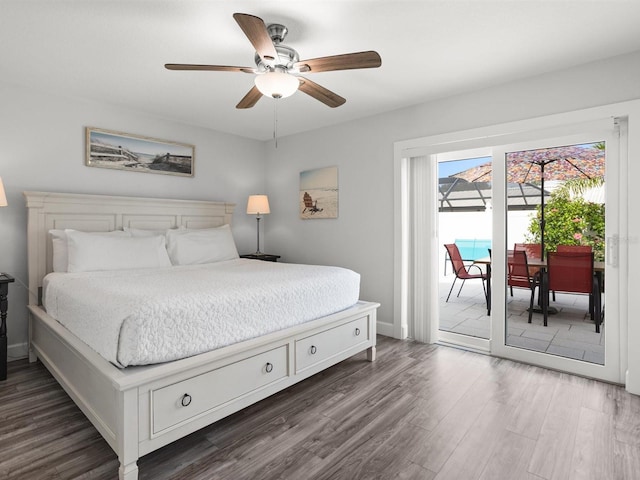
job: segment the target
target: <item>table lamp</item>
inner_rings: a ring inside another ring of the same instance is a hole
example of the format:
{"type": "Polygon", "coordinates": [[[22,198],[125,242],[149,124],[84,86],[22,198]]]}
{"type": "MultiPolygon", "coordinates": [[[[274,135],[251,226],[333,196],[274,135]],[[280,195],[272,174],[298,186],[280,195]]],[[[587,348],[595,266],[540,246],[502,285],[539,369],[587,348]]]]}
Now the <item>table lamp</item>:
{"type": "Polygon", "coordinates": [[[259,233],[260,229],[260,223],[261,215],[267,214],[271,213],[270,212],[269,204],[267,195],[250,195],[248,200],[247,209],[246,213],[252,215],[256,215],[257,225],[257,249],[255,253],[257,255],[263,255],[260,251],[260,237],[259,233]]]}

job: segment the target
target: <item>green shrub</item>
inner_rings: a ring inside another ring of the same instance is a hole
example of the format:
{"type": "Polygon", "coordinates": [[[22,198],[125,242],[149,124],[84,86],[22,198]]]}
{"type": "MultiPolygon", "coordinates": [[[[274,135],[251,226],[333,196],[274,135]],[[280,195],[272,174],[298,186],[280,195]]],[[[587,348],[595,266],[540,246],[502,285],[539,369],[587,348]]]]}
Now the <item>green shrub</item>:
{"type": "MultiPolygon", "coordinates": [[[[550,198],[545,205],[545,251],[555,251],[558,244],[569,245],[590,245],[593,249],[595,260],[604,261],[605,239],[605,205],[587,202],[581,198],[571,198],[570,189],[560,188],[551,194],[550,198]]],[[[540,243],[540,207],[538,206],[536,216],[531,220],[526,240],[531,243],[540,243]]]]}

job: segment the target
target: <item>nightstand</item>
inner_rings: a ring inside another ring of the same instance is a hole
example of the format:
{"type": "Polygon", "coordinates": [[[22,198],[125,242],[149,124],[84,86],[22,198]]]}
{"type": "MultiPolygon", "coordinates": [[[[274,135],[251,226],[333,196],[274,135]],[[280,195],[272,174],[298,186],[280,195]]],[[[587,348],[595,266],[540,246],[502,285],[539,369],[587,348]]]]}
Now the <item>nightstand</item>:
{"type": "Polygon", "coordinates": [[[8,284],[14,282],[14,278],[4,273],[0,273],[0,381],[7,379],[7,330],[6,321],[8,305],[7,297],[8,293],[8,284]]]}
{"type": "Polygon", "coordinates": [[[262,253],[256,254],[258,253],[254,253],[252,254],[248,254],[240,255],[240,258],[253,259],[260,260],[264,261],[277,262],[280,257],[281,259],[281,256],[262,253]]]}

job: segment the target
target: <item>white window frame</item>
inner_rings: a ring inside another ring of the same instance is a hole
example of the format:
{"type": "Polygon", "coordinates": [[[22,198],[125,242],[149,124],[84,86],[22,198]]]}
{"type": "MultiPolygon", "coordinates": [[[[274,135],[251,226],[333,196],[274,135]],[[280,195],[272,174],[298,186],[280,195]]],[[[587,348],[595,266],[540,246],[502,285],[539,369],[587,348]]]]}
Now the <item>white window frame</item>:
{"type": "MultiPolygon", "coordinates": [[[[433,320],[437,314],[437,305],[432,305],[437,298],[437,283],[427,280],[423,290],[415,290],[412,277],[430,278],[423,271],[438,263],[415,264],[409,255],[410,235],[408,206],[412,203],[408,187],[410,158],[428,157],[435,161],[436,155],[448,152],[530,141],[537,138],[550,138],[569,135],[583,131],[590,131],[600,122],[620,117],[628,119],[628,130],[620,143],[620,176],[621,188],[628,192],[632,191],[629,186],[633,178],[640,179],[640,162],[630,162],[629,158],[640,157],[640,100],[626,102],[468,130],[398,142],[394,143],[394,213],[395,217],[394,286],[394,336],[405,339],[409,330],[409,316],[422,319],[422,325],[414,330],[416,340],[432,343],[438,340],[437,325],[433,320]],[[416,300],[415,296],[427,296],[416,300]]],[[[620,263],[619,274],[622,284],[628,287],[619,292],[620,338],[619,382],[624,382],[628,391],[640,394],[640,349],[628,347],[640,344],[640,322],[628,322],[628,314],[636,308],[629,292],[640,292],[640,278],[636,275],[629,277],[629,270],[638,270],[628,265],[640,266],[640,220],[628,215],[632,201],[626,194],[627,201],[620,204],[620,263]]],[[[429,241],[424,242],[424,248],[437,252],[437,225],[430,221],[425,225],[417,227],[427,232],[429,241]]],[[[434,213],[437,200],[433,194],[425,198],[434,204],[426,206],[434,213]]],[[[423,258],[430,258],[433,254],[427,253],[423,258]]],[[[435,176],[435,165],[431,174],[435,176]]]]}

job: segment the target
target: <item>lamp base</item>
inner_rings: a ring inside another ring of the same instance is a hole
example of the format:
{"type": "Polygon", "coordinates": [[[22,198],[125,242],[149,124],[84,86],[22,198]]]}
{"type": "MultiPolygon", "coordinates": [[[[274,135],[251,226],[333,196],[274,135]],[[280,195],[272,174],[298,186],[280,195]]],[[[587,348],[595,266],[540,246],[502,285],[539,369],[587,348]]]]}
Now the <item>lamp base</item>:
{"type": "Polygon", "coordinates": [[[257,249],[255,253],[257,255],[259,255],[261,253],[259,249],[260,245],[260,220],[261,218],[259,214],[256,216],[257,226],[257,249]]]}

